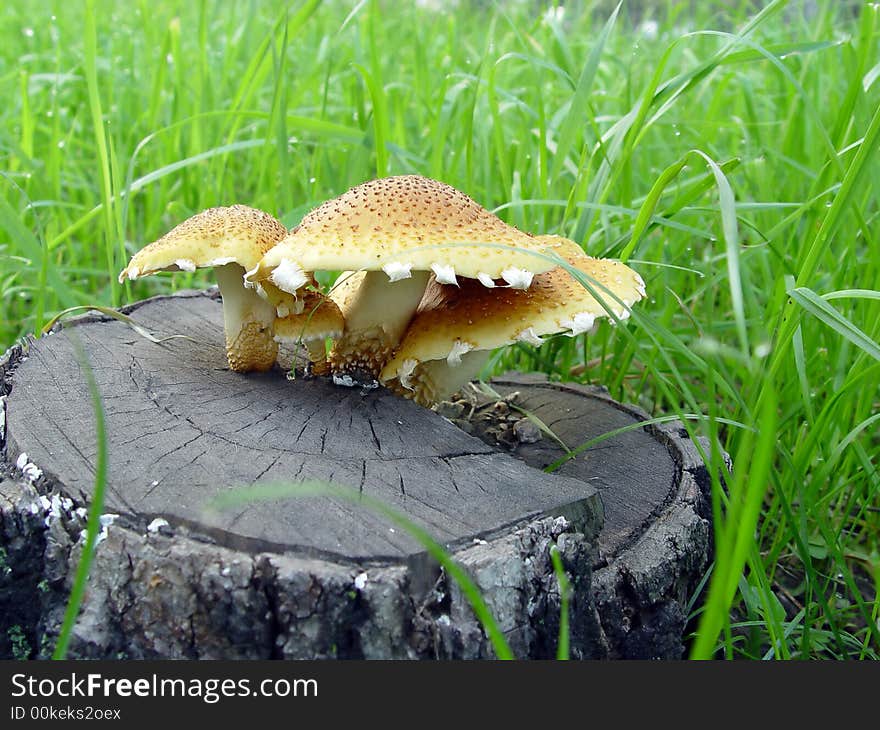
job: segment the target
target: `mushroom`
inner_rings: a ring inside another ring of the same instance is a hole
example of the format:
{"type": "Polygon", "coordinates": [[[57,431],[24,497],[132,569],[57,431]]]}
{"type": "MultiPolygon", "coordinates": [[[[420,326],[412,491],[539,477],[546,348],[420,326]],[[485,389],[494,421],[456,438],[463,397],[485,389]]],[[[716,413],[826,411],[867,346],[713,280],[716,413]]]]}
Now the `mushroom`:
{"type": "MultiPolygon", "coordinates": [[[[254,267],[263,255],[287,235],[287,229],[281,222],[265,212],[243,205],[208,209],[182,222],[156,241],[148,245],[135,254],[119,276],[120,283],[163,271],[194,271],[198,268],[213,267],[222,296],[227,355],[230,368],[235,372],[266,371],[273,366],[278,352],[273,333],[275,318],[303,312],[304,302],[269,284],[251,288],[245,286],[243,277],[246,270],[254,267]]],[[[307,277],[306,283],[314,284],[314,280],[307,277]]]]}
{"type": "Polygon", "coordinates": [[[161,271],[194,271],[198,268],[213,266],[222,297],[227,357],[230,368],[235,372],[266,371],[274,365],[278,347],[271,334],[276,315],[275,307],[254,290],[245,287],[243,277],[245,271],[256,265],[260,258],[287,234],[287,229],[282,223],[263,211],[242,205],[208,209],[182,222],[156,241],[148,245],[135,254],[119,276],[120,283],[127,279],[132,280],[161,271]]]}
{"type": "Polygon", "coordinates": [[[322,270],[353,270],[363,272],[357,288],[348,290],[344,332],[329,355],[335,382],[347,385],[374,385],[382,367],[393,351],[421,300],[431,273],[440,283],[455,284],[459,277],[471,277],[492,288],[498,283],[517,288],[528,288],[534,274],[552,269],[553,263],[533,254],[549,244],[537,245],[535,237],[512,227],[451,186],[413,174],[379,179],[364,183],[311,211],[293,231],[245,276],[252,283],[268,281],[287,292],[294,293],[306,283],[307,273],[322,270]]]}
{"type": "Polygon", "coordinates": [[[316,375],[325,375],[330,370],[326,358],[325,342],[327,338],[336,339],[341,336],[344,329],[344,319],[337,303],[315,291],[308,291],[298,302],[301,308],[299,312],[288,314],[275,320],[274,327],[274,338],[277,343],[302,343],[307,349],[311,363],[311,374],[316,375]]]}
{"type": "Polygon", "coordinates": [[[450,395],[478,374],[493,349],[519,341],[540,346],[544,336],[562,332],[570,336],[592,331],[597,319],[612,313],[617,320],[628,319],[631,305],[645,296],[645,285],[639,274],[620,262],[587,256],[576,243],[560,237],[539,237],[560,243],[559,252],[564,260],[583,274],[592,291],[580,283],[562,265],[536,276],[529,290],[501,289],[489,290],[471,280],[462,281],[457,289],[432,281],[417,312],[393,356],[380,374],[380,382],[427,407],[450,395]]]}

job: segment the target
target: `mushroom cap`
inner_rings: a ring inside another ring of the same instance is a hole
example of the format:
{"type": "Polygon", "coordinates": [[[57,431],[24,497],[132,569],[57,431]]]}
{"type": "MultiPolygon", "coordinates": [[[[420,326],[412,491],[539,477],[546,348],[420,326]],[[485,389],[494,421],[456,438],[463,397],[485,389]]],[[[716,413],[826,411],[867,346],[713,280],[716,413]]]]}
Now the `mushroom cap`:
{"type": "Polygon", "coordinates": [[[460,191],[442,182],[416,175],[405,175],[377,179],[361,184],[312,210],[291,233],[264,257],[256,271],[249,272],[248,280],[257,281],[270,278],[283,289],[290,290],[288,280],[299,271],[334,270],[385,270],[392,280],[409,276],[409,270],[435,271],[438,277],[453,281],[455,275],[475,278],[482,274],[492,279],[505,279],[514,284],[553,267],[553,263],[527,252],[543,250],[552,245],[505,223],[460,191]]]}
{"type": "Polygon", "coordinates": [[[320,292],[309,290],[298,299],[303,304],[301,312],[276,319],[274,326],[274,337],[277,342],[306,342],[340,337],[344,329],[344,318],[337,303],[320,292]]]}
{"type": "Polygon", "coordinates": [[[197,268],[218,266],[234,262],[249,270],[256,266],[262,256],[287,235],[287,229],[282,223],[267,213],[245,205],[234,205],[227,207],[214,207],[201,212],[180,223],[159,239],[137,252],[119,275],[120,284],[127,278],[131,280],[160,271],[186,270],[193,271],[197,268]]]}
{"type": "Polygon", "coordinates": [[[591,330],[596,319],[608,315],[608,308],[620,319],[627,319],[631,305],[645,296],[644,282],[637,273],[622,263],[607,259],[596,259],[585,254],[576,243],[560,237],[538,237],[556,240],[561,257],[583,273],[595,292],[595,296],[561,266],[536,276],[530,288],[526,290],[507,288],[488,289],[473,280],[462,280],[459,287],[446,286],[432,282],[395,353],[382,370],[380,381],[385,382],[407,376],[419,362],[445,359],[454,367],[466,352],[493,349],[519,341],[540,344],[540,336],[564,332],[572,336],[591,330]],[[608,289],[622,304],[606,293],[608,289]]]}

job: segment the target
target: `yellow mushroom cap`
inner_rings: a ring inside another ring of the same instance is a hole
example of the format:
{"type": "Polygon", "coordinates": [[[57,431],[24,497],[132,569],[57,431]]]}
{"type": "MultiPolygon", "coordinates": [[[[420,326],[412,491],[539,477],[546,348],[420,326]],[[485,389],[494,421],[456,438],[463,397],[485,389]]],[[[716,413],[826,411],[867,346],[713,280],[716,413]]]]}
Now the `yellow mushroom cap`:
{"type": "Polygon", "coordinates": [[[332,338],[338,338],[344,330],[344,319],[339,307],[335,301],[319,292],[310,290],[300,297],[302,305],[301,313],[290,315],[276,319],[274,329],[276,341],[287,342],[307,342],[313,340],[332,338]]]}
{"type": "Polygon", "coordinates": [[[433,271],[440,281],[453,284],[457,276],[508,281],[513,286],[528,286],[533,274],[549,270],[554,263],[528,253],[552,247],[553,242],[542,241],[507,224],[463,193],[444,183],[417,175],[404,175],[373,180],[357,186],[311,211],[287,237],[264,257],[256,271],[249,272],[248,280],[257,281],[269,278],[281,288],[291,291],[301,271],[332,270],[384,270],[392,281],[409,277],[411,271],[433,271]],[[499,245],[523,250],[499,249],[499,245]]]}
{"type": "Polygon", "coordinates": [[[488,289],[473,280],[462,280],[459,287],[443,286],[433,281],[397,349],[382,371],[380,381],[384,383],[397,379],[404,384],[419,363],[445,359],[450,367],[455,367],[465,353],[493,349],[519,341],[540,345],[541,336],[564,332],[571,336],[591,330],[596,320],[613,312],[618,319],[627,319],[631,305],[645,296],[644,282],[636,272],[620,262],[587,256],[574,242],[558,237],[539,237],[545,239],[552,238],[561,244],[557,249],[562,258],[583,273],[592,293],[561,266],[536,276],[530,288],[526,290],[507,288],[488,289]]]}
{"type": "MultiPolygon", "coordinates": [[[[119,275],[120,282],[163,271],[193,271],[197,268],[213,267],[222,295],[227,358],[230,368],[237,372],[266,371],[274,365],[278,347],[273,337],[272,328],[276,313],[276,302],[269,302],[265,288],[258,291],[245,288],[244,273],[256,265],[264,254],[286,235],[287,229],[281,222],[265,212],[243,205],[208,209],[182,222],[158,240],[150,244],[133,256],[128,265],[119,275]]],[[[278,299],[289,299],[290,295],[278,292],[278,299]]]]}
{"type": "Polygon", "coordinates": [[[234,262],[249,270],[256,266],[262,256],[287,235],[287,229],[281,222],[263,211],[243,205],[211,208],[193,216],[176,226],[158,240],[146,246],[133,256],[128,265],[119,275],[120,284],[127,278],[132,280],[161,271],[192,271],[197,268],[218,266],[234,262]]]}

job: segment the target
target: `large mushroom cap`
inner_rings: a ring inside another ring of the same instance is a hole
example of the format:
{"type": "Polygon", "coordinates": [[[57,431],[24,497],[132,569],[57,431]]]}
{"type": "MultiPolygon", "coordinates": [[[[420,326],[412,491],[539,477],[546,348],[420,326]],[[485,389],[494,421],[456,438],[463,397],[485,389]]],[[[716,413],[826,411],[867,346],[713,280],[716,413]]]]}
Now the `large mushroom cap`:
{"type": "Polygon", "coordinates": [[[453,372],[461,365],[463,357],[474,365],[486,360],[471,356],[519,341],[537,345],[546,334],[565,333],[571,336],[591,330],[597,319],[612,313],[619,319],[629,318],[629,307],[645,295],[644,282],[636,272],[620,262],[587,256],[574,242],[558,237],[538,237],[560,243],[558,250],[563,259],[583,274],[589,289],[579,282],[562,265],[536,277],[528,291],[509,288],[487,289],[472,280],[463,280],[457,288],[431,282],[418,312],[411,322],[394,354],[382,370],[380,381],[387,384],[396,381],[405,388],[415,389],[417,401],[428,402],[447,395],[443,390],[457,379],[453,372]],[[427,369],[422,365],[431,362],[440,364],[427,369]]]}
{"type": "Polygon", "coordinates": [[[161,271],[193,271],[197,268],[219,266],[235,262],[248,270],[254,267],[263,255],[287,235],[287,229],[281,222],[263,211],[242,205],[208,209],[180,223],[159,239],[145,247],[133,256],[128,265],[119,275],[120,284],[127,278],[132,280],[161,271]]]}
{"type": "Polygon", "coordinates": [[[293,231],[260,262],[258,270],[249,273],[249,280],[271,279],[288,292],[298,281],[298,271],[335,270],[384,270],[392,280],[407,277],[410,271],[433,271],[442,282],[454,283],[456,275],[489,281],[503,279],[515,286],[528,285],[532,275],[552,268],[553,264],[528,252],[544,250],[551,242],[544,242],[507,224],[463,193],[444,183],[417,175],[404,175],[373,180],[357,186],[311,211],[293,231]]]}

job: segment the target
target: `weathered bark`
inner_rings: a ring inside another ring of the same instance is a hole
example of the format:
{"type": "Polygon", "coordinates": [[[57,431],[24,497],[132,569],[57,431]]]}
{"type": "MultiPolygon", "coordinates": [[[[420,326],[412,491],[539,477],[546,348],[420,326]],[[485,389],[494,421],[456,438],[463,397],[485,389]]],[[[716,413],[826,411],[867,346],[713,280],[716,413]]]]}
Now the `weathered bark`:
{"type": "MultiPolygon", "coordinates": [[[[206,507],[234,485],[314,480],[341,484],[376,498],[430,532],[473,577],[518,657],[554,656],[561,601],[549,554],[557,546],[574,589],[571,602],[573,656],[675,656],[681,653],[682,602],[706,566],[708,547],[705,493],[692,448],[675,429],[638,429],[626,448],[615,438],[551,475],[530,467],[556,458],[545,441],[521,449],[517,460],[465,434],[439,416],[381,390],[365,393],[333,386],[322,379],[288,381],[280,370],[261,375],[240,376],[225,369],[220,303],[207,295],[192,294],[148,300],[125,310],[158,338],[178,333],[191,337],[154,344],[119,322],[86,317],[39,341],[29,341],[0,359],[0,444],[4,457],[0,486],[0,655],[46,656],[54,643],[83,541],[85,510],[93,492],[96,445],[92,412],[76,342],[81,346],[98,382],[107,419],[110,460],[104,512],[118,514],[98,547],[83,610],[77,622],[70,655],[96,657],[300,658],[309,657],[475,658],[492,656],[491,646],[460,589],[405,529],[360,504],[330,496],[251,502],[223,512],[206,507]]],[[[522,391],[536,414],[575,445],[589,438],[584,418],[597,426],[640,416],[591,391],[516,379],[498,386],[522,391]]]]}

